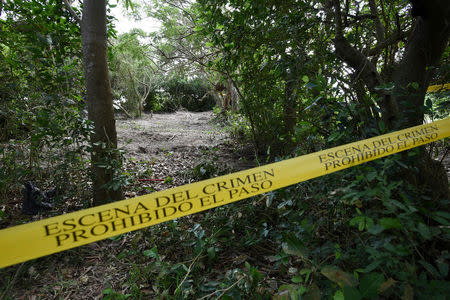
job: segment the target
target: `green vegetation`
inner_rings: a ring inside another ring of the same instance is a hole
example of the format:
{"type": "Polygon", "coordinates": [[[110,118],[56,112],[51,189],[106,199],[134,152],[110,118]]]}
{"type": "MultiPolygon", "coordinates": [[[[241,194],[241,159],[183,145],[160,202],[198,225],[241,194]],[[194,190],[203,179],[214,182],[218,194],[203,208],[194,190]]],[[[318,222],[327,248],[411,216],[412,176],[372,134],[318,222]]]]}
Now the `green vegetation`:
{"type": "Polygon", "coordinates": [[[87,139],[92,125],[81,115],[85,104],[81,93],[83,84],[81,61],[81,40],[79,28],[71,20],[70,16],[65,10],[62,3],[55,1],[47,3],[39,1],[9,1],[3,4],[0,35],[1,58],[0,69],[0,153],[1,160],[0,175],[0,205],[6,204],[11,195],[17,194],[24,182],[31,180],[50,184],[64,190],[70,195],[84,198],[89,191],[84,188],[87,178],[85,170],[86,164],[87,139]]]}
{"type": "MultiPolygon", "coordinates": [[[[124,1],[133,17],[154,17],[163,24],[158,32],[148,33],[144,27],[116,36],[108,5],[109,72],[114,110],[131,120],[151,113],[172,112],[183,109],[195,112],[214,110],[216,120],[240,147],[247,147],[256,163],[263,164],[309,153],[449,116],[450,91],[426,94],[428,85],[450,82],[449,15],[445,0],[418,1],[412,15],[409,1],[351,1],[323,0],[306,1],[218,0],[154,0],[150,1],[124,1]],[[429,33],[437,28],[442,29],[441,35],[429,33]]],[[[0,270],[0,299],[12,299],[23,291],[36,289],[42,297],[70,298],[77,282],[63,280],[66,268],[88,264],[97,272],[79,274],[98,278],[109,267],[117,274],[101,282],[101,297],[107,299],[447,299],[450,294],[449,270],[450,222],[448,175],[442,163],[448,160],[449,145],[447,139],[438,142],[222,207],[109,239],[98,243],[0,270]],[[34,284],[52,279],[50,290],[34,284]]],[[[85,116],[86,99],[80,26],[61,0],[15,1],[0,1],[0,227],[4,228],[32,220],[19,214],[22,185],[31,180],[44,189],[56,187],[55,210],[49,214],[58,214],[101,202],[93,200],[93,174],[89,164],[108,171],[111,177],[101,188],[133,195],[156,190],[152,186],[139,187],[134,181],[154,176],[151,166],[155,161],[138,161],[105,142],[93,142],[95,124],[85,116]],[[101,149],[104,153],[101,159],[90,155],[101,149]]],[[[206,149],[201,159],[196,158],[192,169],[181,174],[191,180],[202,180],[231,171],[221,163],[218,149],[206,149]]],[[[178,174],[168,173],[157,179],[163,187],[176,183],[178,174]]],[[[175,160],[173,153],[160,146],[167,160],[175,160]]],[[[97,104],[97,111],[109,110],[97,104]]]]}

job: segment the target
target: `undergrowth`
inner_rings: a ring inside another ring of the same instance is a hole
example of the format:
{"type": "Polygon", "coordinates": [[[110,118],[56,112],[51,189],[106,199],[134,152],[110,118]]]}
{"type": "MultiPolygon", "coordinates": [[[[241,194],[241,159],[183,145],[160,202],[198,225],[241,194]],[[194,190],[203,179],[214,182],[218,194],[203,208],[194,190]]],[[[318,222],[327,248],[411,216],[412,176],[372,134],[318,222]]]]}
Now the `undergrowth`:
{"type": "MultiPolygon", "coordinates": [[[[306,299],[319,299],[320,295],[335,299],[391,299],[395,298],[414,299],[445,299],[448,294],[449,225],[448,200],[432,201],[421,191],[401,180],[391,180],[390,174],[399,161],[399,157],[394,156],[313,180],[200,214],[166,223],[146,230],[136,236],[132,248],[121,252],[116,259],[128,263],[127,293],[115,297],[143,299],[149,295],[170,299],[306,299]],[[138,246],[141,239],[146,240],[145,247],[138,246]]],[[[112,297],[112,290],[105,290],[105,297],[112,297]]]]}

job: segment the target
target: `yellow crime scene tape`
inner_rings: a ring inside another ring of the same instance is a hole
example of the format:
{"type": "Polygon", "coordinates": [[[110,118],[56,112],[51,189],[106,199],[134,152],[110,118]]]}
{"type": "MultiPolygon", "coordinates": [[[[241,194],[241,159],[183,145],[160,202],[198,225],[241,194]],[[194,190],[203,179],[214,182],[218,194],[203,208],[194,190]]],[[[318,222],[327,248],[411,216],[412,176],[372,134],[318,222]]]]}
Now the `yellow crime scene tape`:
{"type": "Polygon", "coordinates": [[[446,83],[448,84],[443,84],[430,86],[428,87],[427,92],[438,92],[443,91],[450,90],[450,83],[446,83]]]}
{"type": "Polygon", "coordinates": [[[0,268],[80,246],[114,236],[203,211],[301,182],[416,147],[450,136],[450,118],[398,131],[302,156],[182,186],[104,205],[0,230],[0,268]]]}

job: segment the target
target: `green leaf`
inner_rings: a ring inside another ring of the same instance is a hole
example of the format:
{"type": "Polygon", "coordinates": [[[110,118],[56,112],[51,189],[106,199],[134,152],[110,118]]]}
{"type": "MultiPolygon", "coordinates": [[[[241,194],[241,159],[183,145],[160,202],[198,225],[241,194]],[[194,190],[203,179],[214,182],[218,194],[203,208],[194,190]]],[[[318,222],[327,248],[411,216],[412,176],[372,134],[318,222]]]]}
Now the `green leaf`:
{"type": "Polygon", "coordinates": [[[209,247],[207,250],[208,257],[211,259],[214,259],[216,256],[216,251],[215,247],[209,247]]]}
{"type": "Polygon", "coordinates": [[[334,300],[345,300],[345,299],[344,295],[342,291],[337,291],[334,296],[333,299],[334,300]]]}
{"type": "Polygon", "coordinates": [[[450,220],[450,213],[442,211],[439,211],[435,213],[437,215],[447,219],[450,220]]]}
{"type": "Polygon", "coordinates": [[[357,226],[360,231],[362,231],[365,229],[370,229],[374,224],[374,220],[366,216],[360,215],[351,219],[349,223],[351,227],[352,226],[357,226]]]}
{"type": "Polygon", "coordinates": [[[417,227],[417,230],[421,235],[424,239],[428,240],[432,238],[431,232],[429,228],[429,227],[422,223],[419,223],[417,227]]]}
{"type": "Polygon", "coordinates": [[[245,263],[244,262],[246,268],[250,270],[251,268],[251,266],[246,260],[245,263]]]}
{"type": "Polygon", "coordinates": [[[292,282],[297,283],[302,283],[303,281],[303,277],[299,275],[295,276],[291,279],[292,282]]]}
{"type": "Polygon", "coordinates": [[[445,261],[445,259],[439,258],[436,262],[440,273],[442,276],[443,277],[447,277],[449,272],[449,266],[445,261]]]}
{"type": "Polygon", "coordinates": [[[158,251],[156,246],[155,245],[152,249],[143,251],[143,255],[147,257],[156,258],[154,259],[159,259],[158,251]]]}
{"type": "Polygon", "coordinates": [[[429,263],[423,260],[420,260],[419,262],[429,273],[438,278],[440,278],[440,274],[439,273],[435,267],[429,263]]]}
{"type": "Polygon", "coordinates": [[[370,299],[376,297],[379,288],[384,281],[384,277],[382,274],[376,273],[365,274],[362,278],[361,277],[359,289],[362,297],[364,298],[368,298],[370,299]]]}
{"type": "Polygon", "coordinates": [[[108,238],[110,240],[117,241],[115,240],[120,240],[122,236],[123,235],[118,234],[120,235],[116,235],[108,238]]]}
{"type": "Polygon", "coordinates": [[[300,257],[304,259],[308,257],[309,253],[309,251],[305,246],[303,242],[294,235],[292,234],[286,238],[286,242],[282,244],[283,251],[287,254],[291,255],[295,255],[300,257]]]}
{"type": "Polygon", "coordinates": [[[341,284],[345,286],[353,287],[357,285],[359,283],[358,282],[355,277],[351,274],[345,272],[334,266],[326,266],[322,268],[321,273],[330,280],[336,283],[341,284]]]}
{"type": "Polygon", "coordinates": [[[432,218],[441,224],[445,226],[446,226],[450,225],[450,213],[445,212],[441,211],[437,212],[435,212],[432,216],[432,218]]]}
{"type": "Polygon", "coordinates": [[[386,128],[386,125],[385,124],[381,119],[378,124],[379,126],[379,128],[381,132],[385,132],[386,128]]]}
{"type": "Polygon", "coordinates": [[[378,235],[380,233],[384,231],[384,228],[379,224],[377,224],[373,226],[368,229],[368,232],[374,235],[378,235]]]}
{"type": "Polygon", "coordinates": [[[303,82],[308,83],[309,81],[309,79],[307,75],[304,75],[302,78],[303,82]]]}
{"type": "Polygon", "coordinates": [[[365,274],[366,273],[368,273],[372,271],[378,267],[381,263],[381,261],[375,261],[371,263],[364,269],[365,274]]]}
{"type": "Polygon", "coordinates": [[[101,292],[105,295],[107,295],[115,293],[113,289],[111,288],[107,288],[105,289],[101,292]]]}
{"type": "Polygon", "coordinates": [[[368,173],[366,177],[366,178],[369,182],[373,181],[376,177],[378,173],[375,171],[368,173]]]}
{"type": "Polygon", "coordinates": [[[360,293],[356,288],[348,286],[344,286],[343,291],[344,292],[344,296],[345,300],[358,300],[362,299],[362,297],[360,293]]]}
{"type": "Polygon", "coordinates": [[[401,223],[400,222],[397,218],[382,218],[379,220],[379,224],[385,229],[397,229],[402,227],[401,223]]]}
{"type": "Polygon", "coordinates": [[[307,282],[309,279],[312,272],[312,270],[310,269],[304,268],[302,269],[301,269],[299,273],[301,274],[299,275],[306,275],[305,280],[303,281],[307,282]]]}

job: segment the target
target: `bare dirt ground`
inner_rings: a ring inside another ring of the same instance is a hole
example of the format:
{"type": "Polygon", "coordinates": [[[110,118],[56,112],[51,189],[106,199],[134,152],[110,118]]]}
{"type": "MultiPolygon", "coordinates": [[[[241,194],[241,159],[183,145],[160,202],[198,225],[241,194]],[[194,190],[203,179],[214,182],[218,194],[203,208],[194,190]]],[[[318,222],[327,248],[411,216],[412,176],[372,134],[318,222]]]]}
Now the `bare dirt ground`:
{"type": "Polygon", "coordinates": [[[202,165],[214,166],[215,171],[225,173],[244,169],[254,166],[251,149],[239,147],[231,141],[226,127],[222,126],[218,122],[213,122],[214,116],[212,112],[195,112],[179,111],[174,113],[162,114],[145,114],[142,118],[134,120],[117,120],[119,147],[124,149],[127,163],[126,169],[139,171],[135,175],[140,179],[161,180],[159,181],[144,181],[138,182],[143,188],[139,194],[148,193],[149,187],[158,190],[189,183],[195,180],[191,171],[196,167],[202,165]]]}

